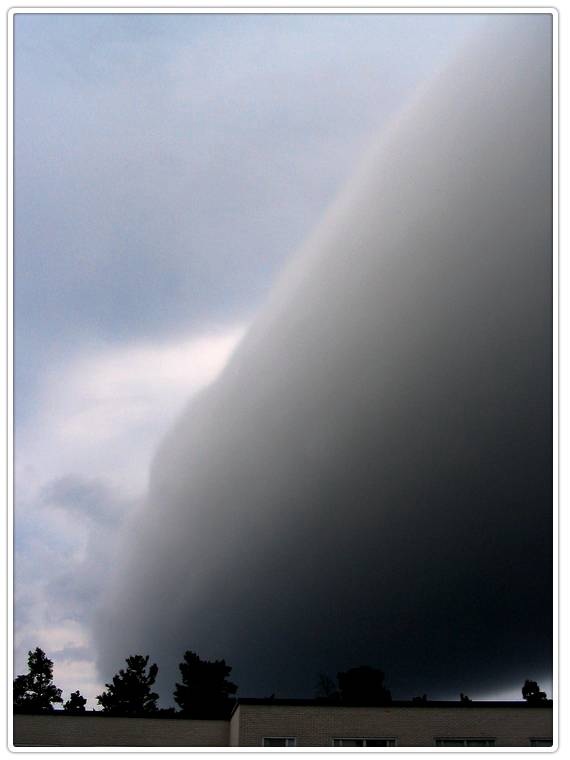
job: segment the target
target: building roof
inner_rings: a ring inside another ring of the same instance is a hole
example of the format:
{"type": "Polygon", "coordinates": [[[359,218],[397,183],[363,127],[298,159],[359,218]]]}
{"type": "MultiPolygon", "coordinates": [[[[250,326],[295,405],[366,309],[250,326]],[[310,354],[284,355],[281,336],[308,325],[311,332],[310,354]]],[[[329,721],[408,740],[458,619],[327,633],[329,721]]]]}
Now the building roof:
{"type": "Polygon", "coordinates": [[[530,702],[524,700],[498,701],[474,701],[463,702],[459,700],[428,700],[424,701],[396,700],[383,704],[350,704],[322,699],[307,699],[255,698],[244,698],[238,697],[234,710],[240,705],[291,706],[336,707],[380,707],[384,708],[393,707],[434,708],[449,708],[468,709],[472,707],[483,708],[552,708],[552,700],[546,700],[530,702]]]}

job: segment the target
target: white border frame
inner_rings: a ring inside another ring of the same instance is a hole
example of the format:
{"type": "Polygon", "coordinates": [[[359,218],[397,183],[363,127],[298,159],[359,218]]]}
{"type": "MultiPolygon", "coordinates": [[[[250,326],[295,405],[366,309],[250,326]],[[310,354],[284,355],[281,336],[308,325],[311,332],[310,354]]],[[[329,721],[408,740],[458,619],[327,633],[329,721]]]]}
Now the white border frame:
{"type": "MultiPolygon", "coordinates": [[[[6,681],[7,744],[10,751],[16,753],[55,752],[59,753],[88,752],[132,752],[141,753],[174,752],[206,753],[233,752],[330,752],[332,748],[291,747],[285,748],[259,748],[229,747],[225,748],[135,747],[14,747],[13,742],[13,724],[10,698],[13,678],[13,525],[14,493],[13,470],[14,461],[13,352],[13,183],[14,179],[13,130],[13,43],[14,17],[18,14],[257,14],[436,14],[544,14],[552,17],[553,130],[552,135],[553,160],[553,466],[553,746],[549,748],[523,747],[486,747],[484,752],[556,752],[559,746],[559,451],[559,167],[559,13],[556,7],[486,7],[424,6],[398,7],[328,5],[323,2],[312,5],[265,5],[247,6],[237,5],[235,0],[227,0],[228,5],[209,5],[157,7],[131,6],[36,6],[10,7],[7,12],[7,123],[7,264],[6,325],[7,395],[6,403],[7,503],[7,658],[6,681]]],[[[386,747],[383,751],[412,753],[421,752],[456,752],[456,748],[428,747],[386,747]]],[[[357,752],[378,752],[380,748],[362,747],[357,752]]],[[[464,747],[460,752],[480,752],[484,749],[464,747]]],[[[343,753],[344,748],[333,748],[343,753]]]]}

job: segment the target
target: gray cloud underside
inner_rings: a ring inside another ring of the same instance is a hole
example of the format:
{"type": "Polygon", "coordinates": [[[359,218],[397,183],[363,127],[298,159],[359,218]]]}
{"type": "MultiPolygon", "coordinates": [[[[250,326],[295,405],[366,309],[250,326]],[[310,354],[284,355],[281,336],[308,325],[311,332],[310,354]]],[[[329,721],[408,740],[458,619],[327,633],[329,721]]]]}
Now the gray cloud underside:
{"type": "Polygon", "coordinates": [[[160,664],[164,701],[177,676],[176,665],[186,647],[231,662],[242,695],[311,693],[316,673],[367,663],[384,666],[395,694],[447,694],[494,687],[551,672],[552,405],[551,29],[549,15],[492,17],[483,33],[405,109],[383,134],[376,150],[293,261],[219,381],[192,403],[165,439],[155,458],[147,502],[122,537],[123,554],[95,627],[102,674],[107,678],[129,652],[148,652],[160,664]]]}
{"type": "MultiPolygon", "coordinates": [[[[102,590],[106,587],[116,551],[116,542],[120,534],[119,526],[132,507],[132,501],[121,497],[100,478],[86,479],[77,475],[69,475],[47,482],[41,492],[40,501],[43,511],[28,516],[23,510],[15,527],[15,584],[16,594],[14,611],[17,627],[35,625],[41,627],[38,610],[34,600],[42,599],[49,603],[49,622],[65,620],[90,621],[102,590]],[[77,532],[70,535],[60,532],[58,518],[64,518],[77,532]],[[83,540],[85,545],[83,552],[78,548],[83,540]]],[[[26,638],[17,649],[17,658],[27,654],[28,649],[36,646],[36,641],[26,638]]],[[[50,652],[51,659],[57,659],[57,653],[50,652]]],[[[66,649],[65,658],[70,659],[66,649]]]]}
{"type": "Polygon", "coordinates": [[[67,475],[46,484],[41,493],[42,502],[48,506],[54,506],[66,510],[79,517],[87,517],[99,524],[117,523],[126,509],[117,509],[116,498],[105,483],[97,479],[87,479],[73,475],[67,475]]]}

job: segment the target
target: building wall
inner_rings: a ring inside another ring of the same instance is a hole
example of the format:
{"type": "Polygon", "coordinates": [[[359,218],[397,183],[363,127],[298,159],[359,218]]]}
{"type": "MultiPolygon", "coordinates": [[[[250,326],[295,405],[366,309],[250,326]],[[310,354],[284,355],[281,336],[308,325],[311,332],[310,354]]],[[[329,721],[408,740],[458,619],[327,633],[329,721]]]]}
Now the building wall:
{"type": "Polygon", "coordinates": [[[88,714],[83,716],[60,715],[14,715],[14,746],[70,746],[74,747],[91,746],[135,746],[176,747],[180,746],[197,747],[205,746],[226,747],[229,742],[229,721],[106,717],[88,714]]]}
{"type": "Polygon", "coordinates": [[[435,746],[435,738],[494,738],[497,746],[530,746],[530,738],[552,738],[552,709],[523,707],[519,708],[503,708],[467,707],[463,708],[391,707],[360,708],[316,706],[247,705],[241,704],[234,716],[239,718],[239,746],[262,746],[263,737],[296,737],[298,746],[314,746],[331,747],[333,738],[397,738],[397,746],[435,746]]]}
{"type": "Polygon", "coordinates": [[[262,747],[263,737],[296,737],[297,746],[331,747],[333,738],[396,738],[398,746],[434,746],[436,738],[494,738],[497,746],[530,746],[530,738],[552,738],[552,709],[525,707],[385,707],[353,708],[336,706],[250,705],[240,704],[229,721],[105,717],[98,715],[71,716],[63,714],[49,715],[14,715],[14,746],[117,747],[121,746],[174,747],[218,747],[237,746],[262,747]]]}
{"type": "Polygon", "coordinates": [[[241,707],[238,702],[238,704],[234,711],[230,721],[229,738],[229,746],[239,746],[239,737],[240,715],[241,707]]]}

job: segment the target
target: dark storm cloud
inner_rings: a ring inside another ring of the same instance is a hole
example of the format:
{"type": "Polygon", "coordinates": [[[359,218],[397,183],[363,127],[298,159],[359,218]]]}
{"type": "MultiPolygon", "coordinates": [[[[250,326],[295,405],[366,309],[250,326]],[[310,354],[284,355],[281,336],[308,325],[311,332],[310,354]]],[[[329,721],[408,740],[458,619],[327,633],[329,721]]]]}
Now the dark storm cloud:
{"type": "Polygon", "coordinates": [[[385,132],[375,152],[291,264],[219,381],[194,401],[164,441],[154,461],[147,503],[121,537],[124,553],[95,626],[102,675],[108,677],[127,654],[142,650],[160,663],[162,697],[167,701],[183,650],[191,647],[205,657],[226,657],[242,695],[310,695],[317,671],[331,672],[363,663],[383,666],[396,696],[427,692],[434,696],[496,689],[551,672],[552,407],[551,28],[549,15],[491,16],[483,34],[414,99],[385,132]]]}

